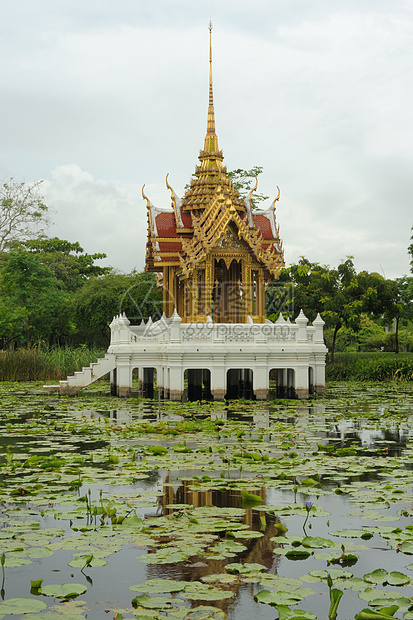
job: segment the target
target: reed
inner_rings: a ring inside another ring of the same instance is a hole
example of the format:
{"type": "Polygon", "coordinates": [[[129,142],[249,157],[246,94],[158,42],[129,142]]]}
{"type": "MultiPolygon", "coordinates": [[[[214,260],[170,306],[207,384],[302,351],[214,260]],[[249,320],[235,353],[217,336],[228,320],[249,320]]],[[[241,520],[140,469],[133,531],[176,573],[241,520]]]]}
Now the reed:
{"type": "Polygon", "coordinates": [[[328,362],[326,368],[326,379],[343,381],[347,380],[368,381],[398,380],[403,381],[413,381],[413,353],[403,353],[397,354],[391,353],[382,352],[378,353],[336,353],[334,362],[328,362]]]}
{"type": "Polygon", "coordinates": [[[69,347],[56,347],[46,350],[35,348],[20,348],[14,351],[8,350],[0,352],[0,381],[25,381],[48,380],[58,380],[63,379],[93,362],[104,355],[106,351],[81,347],[73,348],[69,347]]]}

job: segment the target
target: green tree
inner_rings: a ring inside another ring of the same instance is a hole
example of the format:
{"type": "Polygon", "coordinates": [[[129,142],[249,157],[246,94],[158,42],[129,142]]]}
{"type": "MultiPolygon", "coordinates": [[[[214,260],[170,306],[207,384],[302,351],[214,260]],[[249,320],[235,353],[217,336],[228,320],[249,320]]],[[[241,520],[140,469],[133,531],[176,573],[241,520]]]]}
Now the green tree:
{"type": "Polygon", "coordinates": [[[108,345],[110,335],[109,326],[114,316],[124,312],[134,324],[151,317],[155,320],[161,317],[162,311],[162,294],[157,288],[154,274],[148,273],[138,273],[124,274],[112,272],[103,276],[89,280],[77,292],[75,296],[76,322],[79,331],[77,337],[80,342],[99,347],[108,345]]]}
{"type": "Polygon", "coordinates": [[[12,178],[0,184],[0,256],[15,242],[20,242],[20,241],[40,236],[43,232],[44,228],[49,224],[48,209],[40,192],[41,181],[33,183],[17,182],[12,178]]]}
{"type": "Polygon", "coordinates": [[[394,346],[395,353],[399,353],[399,331],[401,322],[413,321],[413,279],[406,276],[389,282],[391,286],[391,298],[384,312],[384,319],[386,323],[395,323],[394,346]]]}
{"type": "Polygon", "coordinates": [[[334,359],[337,335],[341,327],[347,327],[355,332],[359,331],[363,312],[368,315],[381,316],[391,306],[393,290],[388,281],[378,274],[366,272],[356,273],[352,257],[348,257],[335,269],[328,266],[310,262],[303,256],[298,263],[291,266],[281,274],[281,279],[285,281],[291,280],[294,285],[294,306],[298,311],[301,307],[311,322],[319,311],[326,323],[326,328],[331,328],[333,332],[331,352],[332,359],[334,359]]]}
{"type": "MultiPolygon", "coordinates": [[[[241,198],[245,199],[247,195],[251,190],[256,179],[263,172],[263,168],[260,166],[254,166],[251,170],[237,169],[228,172],[227,175],[232,181],[234,189],[237,190],[241,198]]],[[[257,192],[253,193],[252,208],[256,209],[259,203],[268,199],[269,197],[257,192]]]]}
{"type": "Polygon", "coordinates": [[[59,289],[57,281],[52,270],[40,262],[37,256],[19,248],[3,256],[2,277],[2,287],[10,303],[9,319],[18,311],[21,315],[21,328],[19,336],[20,344],[24,333],[25,345],[30,346],[35,341],[50,341],[56,333],[65,333],[69,315],[70,300],[67,293],[59,289]]]}
{"type": "Polygon", "coordinates": [[[6,294],[1,276],[0,279],[0,348],[5,349],[10,347],[17,343],[25,344],[26,333],[27,311],[25,307],[19,306],[13,298],[6,294]]]}
{"type": "Polygon", "coordinates": [[[105,254],[87,254],[79,244],[56,238],[49,239],[44,238],[12,244],[10,249],[1,256],[1,287],[2,297],[7,300],[4,318],[0,323],[0,337],[3,343],[29,344],[40,341],[49,344],[70,344],[76,331],[74,299],[74,292],[81,288],[87,280],[106,274],[110,268],[94,265],[95,260],[104,258],[105,254]]]}
{"type": "Polygon", "coordinates": [[[110,272],[111,268],[94,265],[95,261],[106,258],[106,254],[102,253],[86,254],[78,242],[71,242],[55,237],[53,238],[44,238],[27,241],[20,245],[30,253],[38,256],[40,262],[52,270],[58,282],[60,287],[70,291],[74,291],[82,286],[86,280],[98,276],[104,275],[110,272]]]}

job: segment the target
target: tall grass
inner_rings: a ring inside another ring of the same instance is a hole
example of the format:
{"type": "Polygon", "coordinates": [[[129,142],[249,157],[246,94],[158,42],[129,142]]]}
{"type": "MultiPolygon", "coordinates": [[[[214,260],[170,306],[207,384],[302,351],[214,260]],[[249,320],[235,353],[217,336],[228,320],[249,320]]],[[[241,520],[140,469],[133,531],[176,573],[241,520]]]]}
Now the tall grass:
{"type": "Polygon", "coordinates": [[[95,362],[100,357],[104,357],[105,351],[96,349],[61,347],[57,347],[45,351],[35,348],[0,351],[0,380],[5,381],[20,381],[53,380],[65,379],[69,375],[73,374],[77,370],[81,370],[83,366],[89,366],[90,362],[95,362]]]}
{"type": "Polygon", "coordinates": [[[398,354],[381,352],[379,353],[336,353],[335,358],[333,363],[327,361],[326,372],[326,380],[345,380],[372,381],[390,380],[413,381],[413,353],[400,353],[398,354]]]}

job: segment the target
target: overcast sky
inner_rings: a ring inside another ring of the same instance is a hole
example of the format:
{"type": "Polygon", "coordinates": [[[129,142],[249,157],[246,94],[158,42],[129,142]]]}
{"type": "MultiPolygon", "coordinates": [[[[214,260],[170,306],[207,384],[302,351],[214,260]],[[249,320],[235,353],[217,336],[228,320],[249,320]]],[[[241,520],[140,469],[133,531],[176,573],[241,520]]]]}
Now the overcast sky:
{"type": "Polygon", "coordinates": [[[192,175],[206,131],[208,96],[208,22],[213,21],[214,93],[217,133],[228,169],[263,166],[258,190],[274,199],[277,184],[282,191],[277,212],[287,265],[303,256],[314,262],[335,266],[348,255],[354,256],[357,270],[376,271],[391,279],[409,272],[408,248],[413,222],[412,196],[413,160],[413,1],[405,0],[169,0],[0,0],[0,178],[34,181],[44,179],[43,189],[55,221],[48,234],[79,242],[87,252],[106,252],[106,263],[123,271],[144,268],[146,233],[146,206],[140,195],[143,183],[152,202],[162,208],[171,204],[165,184],[165,174],[179,196],[192,175]]]}

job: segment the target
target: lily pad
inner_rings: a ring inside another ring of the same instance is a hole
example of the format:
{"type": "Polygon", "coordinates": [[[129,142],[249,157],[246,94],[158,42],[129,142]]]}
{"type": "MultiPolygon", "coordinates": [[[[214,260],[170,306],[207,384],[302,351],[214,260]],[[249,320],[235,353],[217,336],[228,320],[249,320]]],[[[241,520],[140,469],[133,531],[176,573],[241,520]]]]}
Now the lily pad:
{"type": "Polygon", "coordinates": [[[185,589],[188,583],[184,581],[177,581],[166,579],[158,578],[160,579],[152,579],[148,580],[143,584],[134,585],[129,587],[130,590],[139,592],[156,594],[159,593],[168,593],[179,592],[185,589]]]}
{"type": "Polygon", "coordinates": [[[71,583],[66,583],[61,585],[55,584],[48,585],[43,587],[39,588],[39,593],[45,596],[51,596],[57,598],[74,598],[86,592],[87,591],[87,587],[81,584],[71,583]]]}
{"type": "Polygon", "coordinates": [[[291,592],[262,590],[254,596],[254,600],[260,603],[267,604],[272,606],[283,605],[289,605],[287,606],[295,605],[303,599],[303,598],[298,591],[291,592]]]}
{"type": "Polygon", "coordinates": [[[377,569],[373,571],[373,572],[365,574],[363,577],[364,580],[369,583],[382,584],[386,582],[387,582],[388,574],[387,570],[383,569],[377,569]]]}
{"type": "Polygon", "coordinates": [[[205,584],[198,582],[190,582],[186,587],[184,592],[180,595],[186,598],[192,600],[222,600],[234,597],[234,592],[226,590],[222,590],[213,586],[205,584]]]}
{"type": "Polygon", "coordinates": [[[278,620],[317,620],[317,616],[313,613],[298,609],[292,610],[286,605],[277,605],[276,608],[278,612],[279,616],[278,620]]]}
{"type": "Polygon", "coordinates": [[[167,610],[172,608],[171,600],[165,597],[157,596],[152,597],[147,594],[143,594],[140,596],[138,596],[131,600],[134,607],[142,607],[146,609],[150,609],[167,610]]]}
{"type": "Polygon", "coordinates": [[[291,560],[304,560],[308,558],[311,554],[313,552],[307,551],[309,550],[296,548],[294,549],[288,550],[285,554],[286,557],[291,560]]]}
{"type": "Polygon", "coordinates": [[[244,563],[246,564],[238,563],[230,563],[225,566],[226,570],[232,573],[238,573],[245,574],[254,573],[258,571],[265,571],[267,570],[265,566],[261,564],[257,563],[244,563]]]}
{"type": "Polygon", "coordinates": [[[32,613],[36,613],[41,611],[47,608],[47,606],[44,602],[34,598],[11,598],[0,603],[0,617],[4,617],[6,615],[18,615],[32,613]]]}
{"type": "Polygon", "coordinates": [[[302,540],[301,544],[305,547],[314,548],[321,548],[334,547],[334,543],[331,540],[320,537],[315,537],[307,536],[302,539],[302,540]]]}

